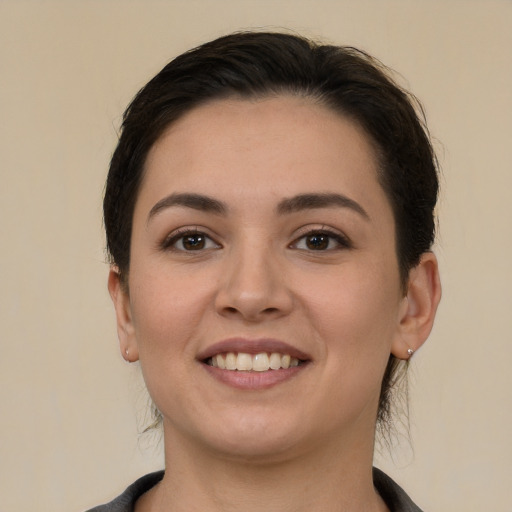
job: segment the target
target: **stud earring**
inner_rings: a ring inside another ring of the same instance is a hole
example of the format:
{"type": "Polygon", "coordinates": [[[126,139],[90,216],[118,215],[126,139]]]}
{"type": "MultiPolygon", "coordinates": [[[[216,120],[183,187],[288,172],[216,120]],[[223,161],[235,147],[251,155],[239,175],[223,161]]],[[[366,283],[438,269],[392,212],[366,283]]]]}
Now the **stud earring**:
{"type": "Polygon", "coordinates": [[[413,353],[414,355],[414,350],[412,348],[408,348],[407,353],[410,356],[408,357],[412,357],[413,353]]]}

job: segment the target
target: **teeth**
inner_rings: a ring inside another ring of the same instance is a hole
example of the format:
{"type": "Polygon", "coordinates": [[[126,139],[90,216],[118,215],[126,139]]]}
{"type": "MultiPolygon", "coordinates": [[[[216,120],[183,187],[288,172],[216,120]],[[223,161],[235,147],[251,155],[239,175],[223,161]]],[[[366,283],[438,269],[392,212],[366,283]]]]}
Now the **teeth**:
{"type": "Polygon", "coordinates": [[[269,364],[270,368],[274,370],[282,368],[281,367],[281,355],[277,353],[272,353],[270,357],[269,364]]]}
{"type": "MultiPolygon", "coordinates": [[[[229,370],[236,370],[237,368],[237,356],[233,353],[227,353],[225,359],[225,368],[229,370]]],[[[219,357],[223,357],[220,355],[216,356],[219,357]]]]}
{"type": "Polygon", "coordinates": [[[247,371],[252,370],[252,358],[250,354],[244,353],[239,353],[237,357],[236,364],[236,369],[240,371],[247,371]]]}
{"type": "Polygon", "coordinates": [[[222,355],[218,354],[219,355],[215,356],[217,364],[217,367],[221,369],[225,369],[226,367],[224,358],[222,355]]]}
{"type": "Polygon", "coordinates": [[[270,355],[266,353],[261,353],[254,355],[246,353],[237,353],[230,352],[225,354],[218,354],[212,357],[207,363],[212,366],[227,370],[250,371],[264,372],[262,371],[285,369],[299,365],[299,360],[287,354],[271,353],[270,355]]]}
{"type": "Polygon", "coordinates": [[[269,358],[267,354],[265,353],[255,355],[252,359],[252,369],[255,371],[265,371],[269,370],[270,366],[269,358]]]}

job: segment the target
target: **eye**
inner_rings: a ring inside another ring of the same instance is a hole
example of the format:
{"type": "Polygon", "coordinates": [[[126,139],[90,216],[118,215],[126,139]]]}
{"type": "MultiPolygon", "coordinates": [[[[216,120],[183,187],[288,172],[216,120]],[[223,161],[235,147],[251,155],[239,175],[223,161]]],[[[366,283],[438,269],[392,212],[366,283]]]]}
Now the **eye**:
{"type": "Polygon", "coordinates": [[[164,249],[171,250],[189,252],[220,248],[220,246],[206,234],[200,231],[194,230],[183,230],[171,234],[162,244],[164,249]]]}
{"type": "Polygon", "coordinates": [[[351,244],[347,238],[340,234],[325,230],[314,230],[316,231],[311,231],[302,236],[290,245],[296,249],[310,251],[328,251],[337,249],[350,248],[351,244]]]}

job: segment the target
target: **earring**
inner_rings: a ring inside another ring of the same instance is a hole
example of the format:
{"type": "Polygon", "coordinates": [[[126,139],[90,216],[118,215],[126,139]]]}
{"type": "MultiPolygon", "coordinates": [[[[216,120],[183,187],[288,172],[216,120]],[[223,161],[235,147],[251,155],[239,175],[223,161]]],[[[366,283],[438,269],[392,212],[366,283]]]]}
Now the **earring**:
{"type": "Polygon", "coordinates": [[[127,349],[129,348],[125,349],[125,355],[124,359],[128,362],[131,362],[129,358],[129,349],[127,349]]]}
{"type": "Polygon", "coordinates": [[[414,350],[412,348],[408,348],[407,353],[409,356],[409,358],[412,357],[413,353],[414,355],[414,350]]]}

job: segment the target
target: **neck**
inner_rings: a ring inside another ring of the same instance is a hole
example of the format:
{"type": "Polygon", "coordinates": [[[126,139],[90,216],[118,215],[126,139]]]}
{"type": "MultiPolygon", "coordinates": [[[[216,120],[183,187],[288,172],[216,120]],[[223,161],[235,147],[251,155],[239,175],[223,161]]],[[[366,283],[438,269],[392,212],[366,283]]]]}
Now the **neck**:
{"type": "Polygon", "coordinates": [[[324,443],[300,454],[282,454],[255,461],[253,457],[229,457],[201,446],[189,439],[166,430],[166,472],[162,481],[137,502],[136,512],[188,512],[203,511],[214,512],[255,511],[278,512],[288,511],[299,512],[329,511],[350,512],[384,512],[388,509],[373,487],[372,470],[373,446],[363,446],[355,440],[332,443],[324,443]]]}

